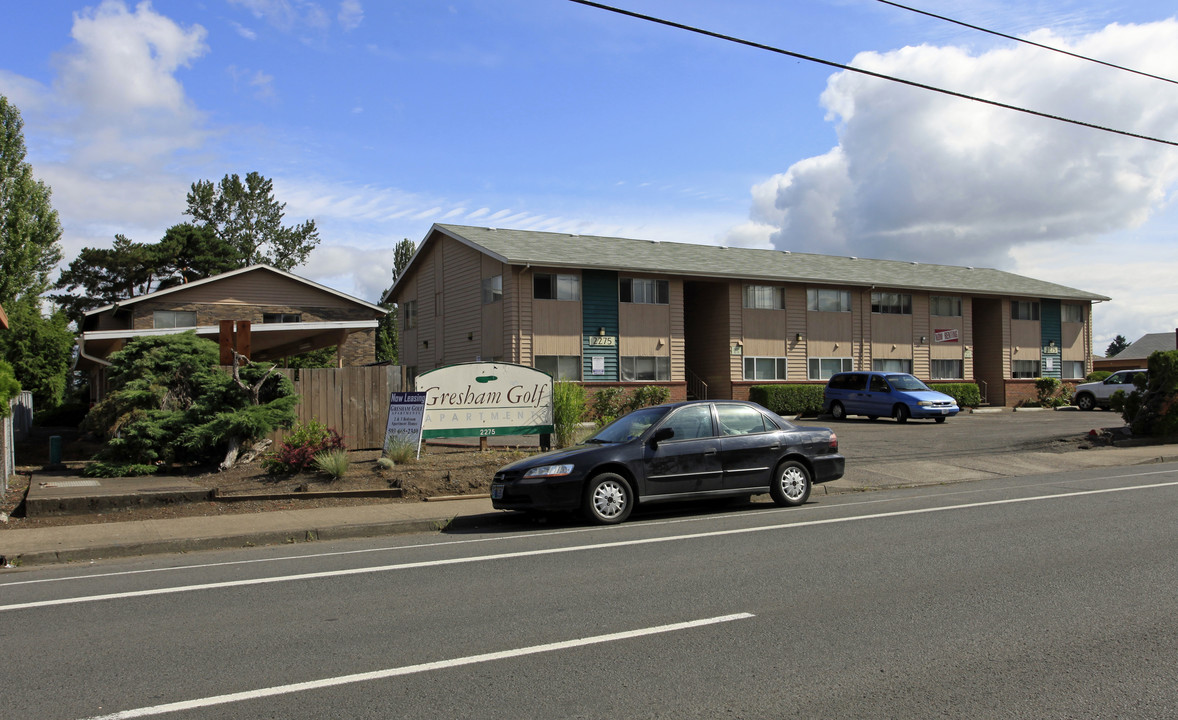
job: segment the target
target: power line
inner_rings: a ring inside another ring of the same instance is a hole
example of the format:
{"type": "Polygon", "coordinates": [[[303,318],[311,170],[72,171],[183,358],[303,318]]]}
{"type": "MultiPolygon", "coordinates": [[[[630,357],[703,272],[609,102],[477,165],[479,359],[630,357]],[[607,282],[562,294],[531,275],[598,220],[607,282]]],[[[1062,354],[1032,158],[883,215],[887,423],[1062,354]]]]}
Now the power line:
{"type": "Polygon", "coordinates": [[[867,70],[727,35],[668,20],[623,9],[588,0],[569,0],[575,3],[725,41],[868,76],[972,101],[1083,127],[1162,144],[1178,147],[1178,142],[1130,132],[1054,115],[913,81],[867,70]]]}
{"type": "Polygon", "coordinates": [[[879,2],[916,13],[948,22],[985,33],[1055,52],[1079,59],[1173,84],[1178,84],[1178,80],[1175,80],[1096,59],[1061,49],[967,23],[887,0],[878,0],[879,2]]]}

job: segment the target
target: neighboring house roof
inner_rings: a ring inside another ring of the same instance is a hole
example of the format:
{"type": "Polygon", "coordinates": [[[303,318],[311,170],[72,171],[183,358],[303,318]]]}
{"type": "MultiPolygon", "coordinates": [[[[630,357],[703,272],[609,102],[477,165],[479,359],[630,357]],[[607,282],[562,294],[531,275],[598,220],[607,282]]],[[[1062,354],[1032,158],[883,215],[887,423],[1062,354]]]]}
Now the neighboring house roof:
{"type": "Polygon", "coordinates": [[[1147,360],[1154,351],[1172,351],[1178,348],[1178,328],[1174,332],[1152,333],[1144,335],[1136,341],[1127,346],[1121,352],[1107,359],[1116,361],[1131,360],[1147,360]]]}
{"type": "MultiPolygon", "coordinates": [[[[926,264],[921,263],[755,249],[468,226],[435,224],[410,263],[410,268],[436,233],[441,233],[510,265],[583,268],[720,278],[927,290],[976,294],[1093,301],[1109,301],[1109,297],[994,269],[926,264]]],[[[387,297],[409,273],[405,272],[387,293],[387,297]]]]}
{"type": "Polygon", "coordinates": [[[240,275],[257,272],[271,272],[336,296],[340,298],[369,308],[383,315],[388,311],[379,306],[341,292],[268,265],[258,264],[187,283],[152,292],[88,311],[84,315],[89,316],[149,300],[156,300],[167,295],[191,290],[202,285],[222,281],[240,275]]]}
{"type": "MultiPolygon", "coordinates": [[[[227,287],[253,287],[252,281],[242,286],[241,277],[251,273],[270,273],[302,285],[312,294],[323,292],[358,308],[369,319],[360,319],[282,323],[255,323],[251,325],[251,355],[258,360],[309,351],[343,343],[350,333],[377,328],[380,317],[388,313],[387,309],[267,265],[255,265],[131,298],[87,312],[84,317],[97,321],[102,314],[112,314],[144,301],[175,300],[177,304],[184,304],[183,294],[213,284],[228,281],[227,287]]],[[[105,358],[131,338],[195,332],[197,336],[216,340],[219,336],[219,324],[195,327],[147,329],[120,328],[100,330],[86,330],[78,335],[79,356],[76,361],[76,369],[83,369],[110,364],[105,358]]],[[[288,304],[293,307],[309,306],[308,298],[291,293],[288,304]]],[[[229,308],[236,304],[251,304],[238,296],[233,302],[213,303],[229,308]]]]}

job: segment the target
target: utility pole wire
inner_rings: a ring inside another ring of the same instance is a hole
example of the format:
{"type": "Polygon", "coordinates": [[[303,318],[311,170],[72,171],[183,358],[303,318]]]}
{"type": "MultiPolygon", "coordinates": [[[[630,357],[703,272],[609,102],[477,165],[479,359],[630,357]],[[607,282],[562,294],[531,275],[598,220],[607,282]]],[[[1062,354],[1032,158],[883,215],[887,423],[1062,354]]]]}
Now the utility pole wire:
{"type": "Polygon", "coordinates": [[[755,42],[656,17],[643,14],[588,0],[569,0],[574,3],[706,36],[843,70],[985,104],[1057,121],[1152,142],[1178,147],[1178,142],[1130,132],[1041,112],[905,79],[887,75],[755,42]]]}
{"type": "Polygon", "coordinates": [[[1178,80],[1175,80],[1107,62],[1078,54],[1068,51],[985,28],[973,25],[947,17],[897,3],[890,0],[878,0],[879,2],[916,13],[955,24],[985,33],[1055,52],[1097,64],[1178,85],[1178,80]]]}

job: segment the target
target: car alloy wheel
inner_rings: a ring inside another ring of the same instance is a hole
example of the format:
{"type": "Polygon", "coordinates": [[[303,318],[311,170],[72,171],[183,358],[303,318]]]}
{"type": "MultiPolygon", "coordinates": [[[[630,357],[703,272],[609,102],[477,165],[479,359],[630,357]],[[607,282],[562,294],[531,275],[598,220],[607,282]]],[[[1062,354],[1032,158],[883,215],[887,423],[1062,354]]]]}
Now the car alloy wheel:
{"type": "Polygon", "coordinates": [[[615,524],[624,521],[631,513],[633,502],[633,493],[628,482],[622,476],[612,473],[604,473],[591,479],[586,489],[584,508],[585,515],[590,521],[600,524],[615,524]]]}
{"type": "Polygon", "coordinates": [[[834,419],[840,421],[845,419],[846,413],[842,404],[838,402],[834,402],[831,406],[831,414],[834,419]]]}
{"type": "Polygon", "coordinates": [[[1086,411],[1090,411],[1094,409],[1095,405],[1094,396],[1087,394],[1082,394],[1076,398],[1076,403],[1080,410],[1086,411]]]}
{"type": "Polygon", "coordinates": [[[893,417],[897,423],[905,423],[910,416],[910,412],[907,406],[898,403],[893,410],[893,417]]]}
{"type": "Polygon", "coordinates": [[[780,506],[798,506],[803,504],[807,501],[811,491],[811,477],[805,466],[796,461],[784,461],[777,467],[774,477],[774,481],[770,489],[770,494],[775,503],[780,506]]]}

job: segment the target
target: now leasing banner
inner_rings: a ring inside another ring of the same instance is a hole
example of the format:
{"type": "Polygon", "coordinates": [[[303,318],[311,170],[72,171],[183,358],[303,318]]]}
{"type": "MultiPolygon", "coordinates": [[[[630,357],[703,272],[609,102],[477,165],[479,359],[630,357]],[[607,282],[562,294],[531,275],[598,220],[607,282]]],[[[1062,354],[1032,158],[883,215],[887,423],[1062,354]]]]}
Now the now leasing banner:
{"type": "Polygon", "coordinates": [[[416,390],[426,394],[422,431],[422,438],[455,437],[487,437],[499,435],[531,435],[553,433],[552,378],[548,374],[526,366],[504,363],[475,362],[448,366],[420,374],[415,381],[416,390]]]}

